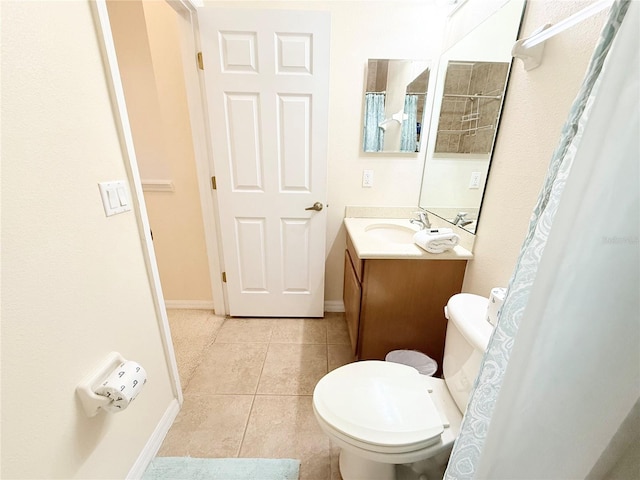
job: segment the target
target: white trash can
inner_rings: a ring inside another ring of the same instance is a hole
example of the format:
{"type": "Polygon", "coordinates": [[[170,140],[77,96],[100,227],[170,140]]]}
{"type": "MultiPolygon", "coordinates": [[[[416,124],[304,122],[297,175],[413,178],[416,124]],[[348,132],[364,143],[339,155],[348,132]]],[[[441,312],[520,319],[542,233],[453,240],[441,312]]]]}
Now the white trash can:
{"type": "Polygon", "coordinates": [[[407,365],[415,368],[421,374],[431,376],[437,371],[438,366],[437,362],[428,356],[418,351],[412,350],[395,350],[388,353],[385,358],[386,361],[407,365]]]}

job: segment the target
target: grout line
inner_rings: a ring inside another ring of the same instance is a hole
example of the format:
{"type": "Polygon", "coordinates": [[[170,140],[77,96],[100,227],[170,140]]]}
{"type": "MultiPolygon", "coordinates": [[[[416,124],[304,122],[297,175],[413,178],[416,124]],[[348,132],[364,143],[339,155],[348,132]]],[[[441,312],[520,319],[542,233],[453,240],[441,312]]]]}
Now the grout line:
{"type": "Polygon", "coordinates": [[[260,382],[261,379],[264,372],[264,370],[266,362],[270,349],[270,347],[271,343],[268,343],[265,352],[262,365],[260,369],[260,373],[258,377],[258,382],[257,380],[255,390],[254,392],[254,396],[258,394],[258,390],[260,382]]]}
{"type": "Polygon", "coordinates": [[[329,352],[328,333],[328,327],[327,330],[327,341],[325,346],[326,358],[326,372],[325,374],[330,372],[329,367],[329,352]]]}
{"type": "Polygon", "coordinates": [[[252,397],[251,404],[245,425],[242,435],[242,436],[238,449],[236,453],[236,458],[239,458],[240,453],[244,444],[248,427],[254,408],[256,396],[255,393],[252,397]]]}
{"type": "Polygon", "coordinates": [[[325,375],[330,372],[329,361],[329,339],[328,337],[329,323],[328,319],[325,319],[325,344],[326,360],[326,364],[325,375]]]}
{"type": "Polygon", "coordinates": [[[305,393],[299,393],[291,392],[287,393],[281,392],[283,393],[273,392],[269,392],[267,393],[257,393],[256,392],[255,397],[311,397],[313,396],[313,392],[305,393]]]}
{"type": "Polygon", "coordinates": [[[243,432],[239,448],[236,457],[238,457],[241,451],[245,441],[249,423],[254,410],[255,402],[256,398],[258,394],[258,390],[265,366],[267,357],[269,353],[273,331],[273,327],[271,327],[269,334],[269,342],[267,342],[267,347],[265,351],[264,357],[258,378],[256,384],[254,393],[252,399],[251,406],[243,432]]]}

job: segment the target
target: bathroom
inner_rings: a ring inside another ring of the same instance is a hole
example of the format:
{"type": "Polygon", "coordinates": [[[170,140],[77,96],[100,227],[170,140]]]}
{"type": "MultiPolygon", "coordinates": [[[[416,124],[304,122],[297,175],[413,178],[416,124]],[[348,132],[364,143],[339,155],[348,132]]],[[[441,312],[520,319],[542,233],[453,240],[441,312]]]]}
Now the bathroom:
{"type": "MultiPolygon", "coordinates": [[[[127,475],[174,397],[166,366],[168,355],[163,349],[157,325],[159,316],[148,277],[139,237],[143,235],[133,215],[104,219],[94,183],[129,176],[113,120],[91,8],[79,1],[68,5],[30,10],[28,6],[3,6],[3,44],[34,57],[30,67],[23,64],[21,55],[3,57],[3,71],[30,72],[10,86],[17,104],[8,103],[16,117],[28,119],[5,127],[25,144],[32,144],[27,163],[3,171],[3,191],[8,191],[6,224],[18,240],[2,244],[11,247],[12,257],[3,255],[3,297],[3,477],[121,478],[127,475]],[[71,394],[78,379],[111,348],[138,356],[158,382],[149,385],[147,393],[154,401],[136,421],[138,427],[129,427],[118,418],[99,419],[97,424],[79,416],[71,394]],[[40,415],[42,390],[51,391],[50,412],[40,415]],[[65,73],[50,82],[45,73],[66,65],[65,73]],[[58,208],[51,198],[66,198],[69,209],[58,208]],[[56,382],[61,369],[71,372],[62,384],[56,382]],[[19,218],[39,218],[38,224],[19,222],[19,218]],[[5,310],[6,298],[15,298],[12,309],[5,310]],[[6,11],[15,24],[4,27],[6,11]],[[41,159],[53,154],[55,161],[44,164],[41,159]],[[127,329],[132,334],[125,337],[114,332],[127,329]],[[42,461],[29,463],[29,452],[42,461]],[[14,205],[13,200],[26,198],[30,201],[14,205]],[[97,134],[91,125],[98,126],[105,132],[97,134]],[[17,39],[26,41],[21,50],[17,39]],[[60,435],[42,435],[54,431],[60,435]]],[[[474,261],[468,264],[462,291],[486,295],[490,287],[508,283],[560,130],[582,79],[604,18],[602,13],[563,33],[546,46],[544,64],[527,73],[515,62],[474,248],[474,261]]],[[[352,17],[341,2],[326,2],[332,13],[333,51],[342,53],[332,66],[328,163],[329,181],[325,300],[327,309],[338,309],[342,296],[342,266],[345,238],[342,222],[345,205],[413,206],[419,196],[422,164],[418,157],[361,156],[359,150],[363,64],[367,58],[424,58],[430,51],[411,35],[400,52],[398,44],[374,44],[377,34],[376,19],[360,12],[361,24],[370,26],[368,42],[356,47],[351,38],[352,17]],[[362,170],[374,171],[374,187],[362,188],[362,170]],[[350,76],[359,79],[349,88],[339,88],[350,76]]],[[[590,2],[529,2],[522,31],[525,36],[545,22],[555,23],[590,2]]],[[[164,295],[177,306],[186,299],[207,308],[216,303],[212,294],[186,296],[196,289],[188,287],[172,296],[168,285],[164,295]]],[[[395,6],[396,20],[402,26],[418,18],[395,6]]],[[[200,276],[213,283],[211,272],[199,270],[200,276]]],[[[426,8],[409,1],[410,8],[426,8]]],[[[160,226],[153,237],[162,238],[160,226]]]]}
{"type": "MultiPolygon", "coordinates": [[[[370,58],[422,59],[433,62],[442,44],[443,26],[435,6],[420,2],[395,3],[375,2],[260,2],[259,8],[329,11],[331,15],[331,60],[327,155],[326,234],[324,280],[324,311],[342,310],[342,284],[345,232],[342,222],[346,205],[410,207],[417,205],[421,190],[426,142],[419,154],[393,153],[362,153],[361,145],[365,65],[370,58]],[[362,186],[363,171],[372,171],[373,187],[362,186]],[[354,30],[350,22],[353,17],[361,18],[362,30],[354,30]],[[395,32],[391,37],[378,35],[379,31],[395,32]]],[[[178,110],[174,105],[184,105],[186,94],[159,83],[164,95],[155,99],[139,95],[153,79],[153,69],[180,68],[186,57],[173,47],[182,32],[167,28],[166,9],[144,10],[139,2],[127,2],[126,7],[116,3],[120,10],[111,7],[116,48],[127,62],[135,62],[137,79],[124,78],[125,96],[129,88],[135,100],[128,105],[135,141],[143,141],[138,160],[165,299],[169,308],[214,308],[220,315],[225,313],[220,264],[215,258],[220,255],[215,229],[207,220],[214,216],[206,188],[210,180],[197,160],[186,162],[177,159],[194,159],[193,145],[178,136],[186,133],[165,128],[159,123],[160,112],[168,111],[188,126],[188,113],[178,110]],[[147,50],[140,53],[132,50],[130,37],[145,16],[156,20],[146,26],[150,40],[143,45],[147,50]],[[152,64],[159,56],[164,51],[164,64],[152,64]],[[135,136],[136,128],[144,128],[144,135],[135,136]],[[157,145],[165,146],[165,153],[157,145]]],[[[551,79],[537,74],[535,84],[526,76],[521,87],[516,78],[509,87],[514,91],[506,115],[513,109],[517,118],[525,111],[531,133],[538,141],[525,147],[521,163],[505,162],[521,145],[501,137],[491,170],[491,183],[499,182],[517,175],[517,193],[487,186],[483,223],[486,234],[478,236],[477,248],[482,252],[469,267],[462,290],[486,295],[486,286],[506,284],[520,247],[519,243],[528,225],[528,218],[546,171],[547,161],[554,149],[552,138],[560,128],[581,79],[585,63],[595,44],[599,25],[594,19],[587,22],[594,32],[589,42],[574,29],[561,40],[568,45],[580,38],[579,47],[583,57],[564,60],[551,79]],[[501,262],[489,258],[499,245],[501,262]],[[510,229],[499,228],[504,218],[509,218],[510,229]],[[556,125],[550,121],[549,113],[557,113],[556,125]],[[538,114],[545,118],[544,123],[535,119],[538,114]],[[543,96],[536,92],[554,89],[543,96]],[[518,88],[524,88],[523,94],[516,93],[518,88]]],[[[539,21],[535,3],[528,8],[531,25],[539,21]]],[[[558,19],[571,12],[561,3],[556,6],[558,19]]],[[[242,1],[236,8],[257,8],[256,4],[242,1]]],[[[502,128],[520,128],[518,124],[506,120],[502,128]]],[[[481,8],[481,14],[488,16],[495,7],[481,8]]],[[[427,189],[447,188],[444,181],[427,189]]],[[[461,30],[470,29],[473,24],[462,24],[461,30]]],[[[229,7],[229,3],[217,2],[221,7],[229,7]]],[[[163,77],[159,74],[154,81],[161,82],[163,77]]],[[[480,195],[481,189],[468,191],[480,195]]],[[[164,84],[176,81],[170,77],[164,84]]]]}

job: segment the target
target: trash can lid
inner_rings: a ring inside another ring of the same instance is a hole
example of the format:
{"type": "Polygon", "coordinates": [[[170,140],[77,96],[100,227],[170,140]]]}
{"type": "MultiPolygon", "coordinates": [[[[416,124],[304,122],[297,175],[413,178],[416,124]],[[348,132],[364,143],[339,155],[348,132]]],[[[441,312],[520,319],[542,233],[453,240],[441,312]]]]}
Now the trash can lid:
{"type": "Polygon", "coordinates": [[[407,365],[415,368],[421,374],[431,376],[437,371],[438,365],[436,361],[421,352],[413,350],[395,350],[388,353],[385,358],[386,361],[407,365]]]}

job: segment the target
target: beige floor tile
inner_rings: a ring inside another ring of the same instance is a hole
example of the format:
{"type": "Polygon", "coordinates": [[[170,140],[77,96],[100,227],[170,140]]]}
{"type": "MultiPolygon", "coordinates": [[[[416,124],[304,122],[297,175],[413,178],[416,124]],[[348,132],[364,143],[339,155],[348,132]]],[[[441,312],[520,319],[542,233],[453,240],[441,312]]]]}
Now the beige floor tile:
{"type": "Polygon", "coordinates": [[[158,454],[160,456],[224,457],[234,457],[238,455],[254,397],[250,395],[225,395],[197,396],[187,395],[182,408],[168,434],[158,454]]]}
{"type": "Polygon", "coordinates": [[[243,318],[227,318],[219,331],[215,339],[216,343],[268,343],[271,338],[273,323],[277,320],[269,319],[243,318]]]}
{"type": "Polygon", "coordinates": [[[324,319],[224,319],[215,316],[209,311],[173,310],[169,315],[179,368],[186,381],[185,404],[160,450],[161,456],[234,457],[297,458],[301,460],[300,480],[341,480],[338,465],[339,448],[330,446],[329,438],[320,430],[313,414],[310,395],[317,382],[326,372],[352,360],[344,314],[328,313],[324,319]]]}
{"type": "Polygon", "coordinates": [[[254,343],[234,344],[214,343],[208,347],[202,361],[194,373],[185,394],[254,394],[256,389],[267,351],[268,344],[254,343]]]}
{"type": "Polygon", "coordinates": [[[330,454],[318,454],[311,452],[305,456],[301,462],[299,480],[318,480],[331,479],[330,454]]]}
{"type": "Polygon", "coordinates": [[[301,459],[300,480],[329,480],[331,473],[331,451],[328,437],[320,430],[312,410],[311,396],[268,396],[256,395],[239,457],[294,458],[301,459]]]}
{"type": "Polygon", "coordinates": [[[323,319],[279,319],[273,323],[271,343],[288,343],[311,344],[327,344],[327,322],[323,319]]]}
{"type": "Polygon", "coordinates": [[[204,350],[214,341],[216,334],[224,322],[224,318],[215,315],[209,310],[169,309],[167,313],[177,362],[179,375],[183,391],[187,388],[189,382],[202,357],[204,350]]]}
{"type": "Polygon", "coordinates": [[[327,352],[326,345],[298,344],[270,344],[264,364],[257,391],[258,394],[288,395],[311,395],[316,384],[327,372],[327,352]]]}
{"type": "Polygon", "coordinates": [[[340,448],[332,442],[330,442],[331,460],[331,480],[342,480],[342,478],[339,469],[339,462],[340,448]]]}
{"type": "Polygon", "coordinates": [[[329,313],[325,313],[325,317],[327,324],[327,344],[350,344],[350,339],[344,313],[329,313]]]}
{"type": "Polygon", "coordinates": [[[327,345],[328,361],[328,366],[329,372],[339,367],[355,361],[355,357],[352,351],[351,345],[335,344],[327,345]]]}

